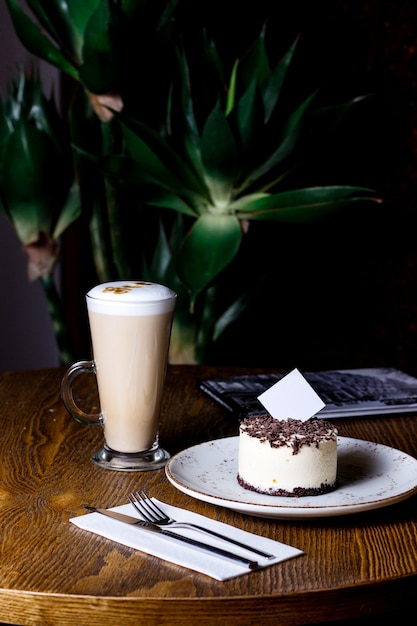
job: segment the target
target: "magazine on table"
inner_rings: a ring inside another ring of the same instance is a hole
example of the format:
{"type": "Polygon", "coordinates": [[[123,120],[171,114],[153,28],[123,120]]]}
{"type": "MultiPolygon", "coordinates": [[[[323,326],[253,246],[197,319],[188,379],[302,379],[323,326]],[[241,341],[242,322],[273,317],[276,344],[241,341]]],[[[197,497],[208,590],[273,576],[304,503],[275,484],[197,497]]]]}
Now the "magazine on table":
{"type": "MultiPolygon", "coordinates": [[[[417,379],[395,368],[359,368],[343,370],[330,370],[315,372],[301,372],[326,405],[316,416],[323,418],[336,418],[357,417],[373,415],[417,413],[417,379]]],[[[257,398],[262,393],[282,378],[285,374],[273,373],[274,374],[245,375],[205,379],[200,381],[200,389],[233,413],[239,418],[249,415],[265,414],[265,409],[257,398]]]]}

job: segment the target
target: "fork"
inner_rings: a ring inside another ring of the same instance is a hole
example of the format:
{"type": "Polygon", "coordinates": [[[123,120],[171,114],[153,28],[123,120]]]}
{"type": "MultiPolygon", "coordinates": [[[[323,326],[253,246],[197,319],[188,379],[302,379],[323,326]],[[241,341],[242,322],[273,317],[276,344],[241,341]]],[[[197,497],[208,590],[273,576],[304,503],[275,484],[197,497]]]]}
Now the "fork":
{"type": "Polygon", "coordinates": [[[256,548],[252,548],[245,544],[199,525],[187,522],[178,521],[166,515],[144,491],[131,493],[128,497],[129,501],[140,515],[145,520],[156,525],[176,527],[177,528],[184,528],[195,529],[214,536],[218,538],[238,546],[246,550],[250,551],[268,559],[275,558],[275,555],[267,553],[256,548]]]}

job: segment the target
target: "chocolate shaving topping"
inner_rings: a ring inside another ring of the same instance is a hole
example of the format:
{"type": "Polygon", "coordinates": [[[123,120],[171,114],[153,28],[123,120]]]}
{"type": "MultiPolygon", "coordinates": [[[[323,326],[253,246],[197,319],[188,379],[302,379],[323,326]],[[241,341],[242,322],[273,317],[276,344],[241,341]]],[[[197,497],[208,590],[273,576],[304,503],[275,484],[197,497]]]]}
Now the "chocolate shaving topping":
{"type": "Polygon", "coordinates": [[[306,446],[315,445],[317,448],[321,442],[335,440],[337,436],[338,432],[334,425],[327,421],[315,418],[305,421],[289,418],[286,420],[278,420],[267,414],[257,416],[243,418],[240,425],[241,432],[246,432],[248,436],[259,439],[262,442],[268,442],[272,448],[276,448],[285,446],[292,448],[294,454],[296,454],[302,446],[306,446]]]}

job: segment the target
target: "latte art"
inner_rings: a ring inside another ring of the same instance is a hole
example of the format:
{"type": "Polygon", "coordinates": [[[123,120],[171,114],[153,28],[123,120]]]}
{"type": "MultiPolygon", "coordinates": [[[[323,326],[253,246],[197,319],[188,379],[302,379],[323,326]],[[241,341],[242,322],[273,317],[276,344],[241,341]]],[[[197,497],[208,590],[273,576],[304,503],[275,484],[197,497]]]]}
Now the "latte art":
{"type": "Polygon", "coordinates": [[[156,283],[152,283],[144,281],[116,281],[106,283],[93,287],[87,294],[87,299],[91,298],[98,302],[102,302],[122,304],[157,303],[161,303],[161,307],[164,308],[164,304],[171,303],[176,294],[167,287],[156,283]]]}

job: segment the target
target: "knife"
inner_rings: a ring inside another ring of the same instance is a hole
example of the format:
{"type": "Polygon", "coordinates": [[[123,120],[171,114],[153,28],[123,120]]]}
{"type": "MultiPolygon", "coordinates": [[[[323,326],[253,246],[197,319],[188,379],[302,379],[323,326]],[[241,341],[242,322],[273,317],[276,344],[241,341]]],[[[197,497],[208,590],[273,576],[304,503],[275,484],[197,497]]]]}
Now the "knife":
{"type": "Polygon", "coordinates": [[[259,566],[257,562],[238,555],[214,546],[201,542],[197,540],[182,536],[151,523],[115,511],[89,506],[84,507],[92,512],[96,512],[121,522],[170,537],[176,540],[205,550],[218,555],[244,564],[252,570],[256,570],[259,566]]]}

